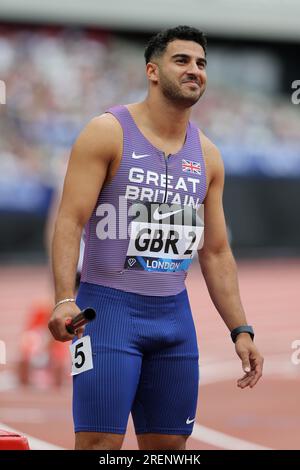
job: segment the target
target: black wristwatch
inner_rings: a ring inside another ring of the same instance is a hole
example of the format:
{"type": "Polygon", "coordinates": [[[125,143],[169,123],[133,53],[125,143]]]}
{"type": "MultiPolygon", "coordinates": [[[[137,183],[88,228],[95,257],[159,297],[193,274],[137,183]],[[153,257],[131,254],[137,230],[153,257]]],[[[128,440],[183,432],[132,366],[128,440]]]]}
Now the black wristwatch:
{"type": "Polygon", "coordinates": [[[230,334],[231,334],[231,338],[234,343],[236,342],[237,338],[237,336],[241,333],[248,333],[251,337],[252,341],[254,338],[254,331],[251,325],[242,325],[232,330],[230,334]]]}

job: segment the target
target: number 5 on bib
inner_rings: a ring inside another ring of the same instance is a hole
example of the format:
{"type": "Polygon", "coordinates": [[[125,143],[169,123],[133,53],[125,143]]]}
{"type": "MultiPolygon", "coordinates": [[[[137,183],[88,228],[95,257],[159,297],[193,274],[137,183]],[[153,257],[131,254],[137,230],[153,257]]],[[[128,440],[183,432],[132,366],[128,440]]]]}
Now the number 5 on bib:
{"type": "Polygon", "coordinates": [[[71,376],[76,375],[94,368],[93,365],[91,345],[90,336],[88,335],[79,339],[71,345],[70,344],[70,349],[72,361],[72,365],[71,376]]]}

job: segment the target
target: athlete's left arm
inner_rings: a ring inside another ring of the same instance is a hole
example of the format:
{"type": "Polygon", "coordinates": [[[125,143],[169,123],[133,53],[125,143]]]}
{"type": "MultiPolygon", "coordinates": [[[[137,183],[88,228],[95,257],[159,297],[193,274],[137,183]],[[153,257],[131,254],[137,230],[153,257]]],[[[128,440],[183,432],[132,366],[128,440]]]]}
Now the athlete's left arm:
{"type": "MultiPolygon", "coordinates": [[[[216,308],[230,331],[239,326],[248,324],[241,300],[239,290],[236,264],[228,240],[222,200],[224,183],[224,167],[220,153],[215,145],[202,134],[201,140],[206,162],[209,184],[204,203],[204,217],[205,227],[203,248],[197,252],[201,268],[211,298],[216,308]]],[[[263,359],[248,333],[242,333],[237,336],[235,349],[242,362],[242,366],[245,374],[237,383],[240,388],[253,387],[262,375],[263,359]]]]}

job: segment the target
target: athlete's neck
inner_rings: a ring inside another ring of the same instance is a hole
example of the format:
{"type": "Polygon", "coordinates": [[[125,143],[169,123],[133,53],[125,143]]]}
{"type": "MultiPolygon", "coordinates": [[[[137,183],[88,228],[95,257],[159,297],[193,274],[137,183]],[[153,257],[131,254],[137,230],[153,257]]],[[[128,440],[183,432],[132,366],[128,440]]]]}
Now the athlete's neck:
{"type": "Polygon", "coordinates": [[[137,107],[138,112],[140,112],[146,126],[156,135],[162,139],[167,139],[175,141],[184,141],[191,110],[189,109],[182,109],[166,100],[162,101],[147,97],[146,100],[138,104],[137,107]]]}

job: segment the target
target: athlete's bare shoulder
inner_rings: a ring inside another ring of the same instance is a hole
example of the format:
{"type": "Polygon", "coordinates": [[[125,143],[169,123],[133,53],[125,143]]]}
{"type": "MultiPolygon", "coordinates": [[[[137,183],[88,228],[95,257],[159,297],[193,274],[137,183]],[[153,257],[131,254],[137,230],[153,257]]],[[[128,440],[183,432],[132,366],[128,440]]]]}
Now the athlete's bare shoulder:
{"type": "Polygon", "coordinates": [[[122,145],[122,129],[117,119],[111,113],[105,113],[95,117],[90,120],[80,134],[75,145],[80,145],[81,148],[88,146],[88,151],[97,154],[107,157],[110,160],[114,159],[119,153],[120,146],[122,145]]]}
{"type": "Polygon", "coordinates": [[[108,112],[103,113],[103,114],[96,116],[95,117],[91,119],[90,123],[94,123],[95,125],[111,127],[112,130],[113,128],[117,129],[121,127],[117,118],[112,114],[108,112]]]}
{"type": "Polygon", "coordinates": [[[205,157],[209,160],[209,159],[214,160],[215,163],[221,160],[222,160],[221,154],[217,146],[199,129],[199,136],[201,143],[203,153],[205,157]]]}
{"type": "Polygon", "coordinates": [[[204,159],[205,163],[208,186],[214,178],[219,177],[222,179],[224,176],[224,167],[222,157],[220,151],[216,145],[199,129],[199,136],[201,144],[204,159]]]}

